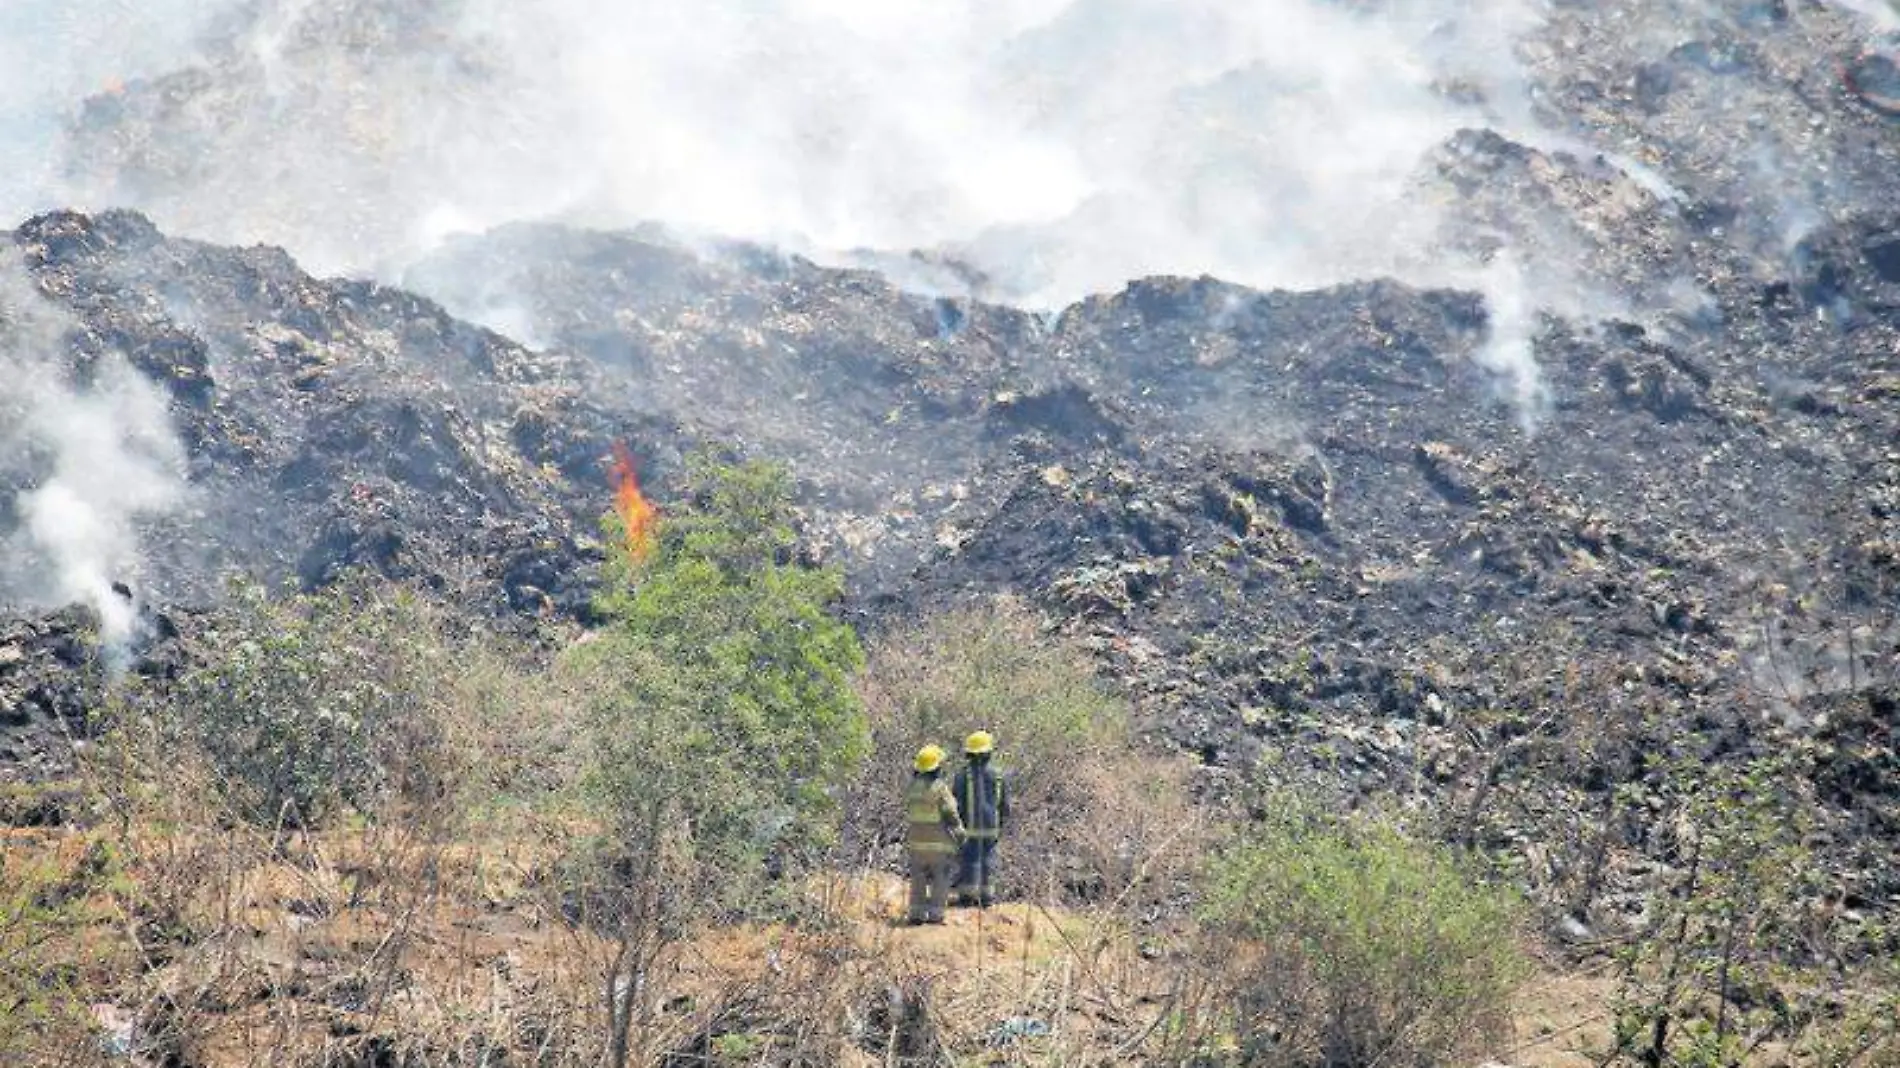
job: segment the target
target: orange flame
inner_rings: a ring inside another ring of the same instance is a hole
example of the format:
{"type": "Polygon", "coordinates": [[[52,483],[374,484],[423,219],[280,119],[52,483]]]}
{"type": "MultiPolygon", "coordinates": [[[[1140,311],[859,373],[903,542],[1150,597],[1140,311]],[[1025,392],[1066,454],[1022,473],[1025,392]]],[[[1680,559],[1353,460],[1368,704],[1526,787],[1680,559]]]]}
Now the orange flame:
{"type": "Polygon", "coordinates": [[[613,447],[614,458],[613,477],[615,488],[615,511],[622,521],[626,535],[626,546],[630,559],[638,563],[650,551],[660,512],[642,493],[638,481],[637,463],[624,442],[616,442],[613,447]]]}

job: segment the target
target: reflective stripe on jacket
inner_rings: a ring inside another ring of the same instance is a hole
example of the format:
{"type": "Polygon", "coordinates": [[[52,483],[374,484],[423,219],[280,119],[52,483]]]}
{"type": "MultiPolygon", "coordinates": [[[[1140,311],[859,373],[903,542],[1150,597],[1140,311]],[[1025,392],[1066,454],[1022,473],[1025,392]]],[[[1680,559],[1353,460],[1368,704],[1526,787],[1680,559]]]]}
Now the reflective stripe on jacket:
{"type": "Polygon", "coordinates": [[[968,836],[977,839],[994,839],[999,837],[1001,829],[1009,814],[1007,791],[1001,776],[985,762],[966,766],[957,773],[953,792],[964,820],[968,836]]]}
{"type": "Polygon", "coordinates": [[[908,848],[913,854],[949,856],[956,853],[964,832],[955,798],[939,775],[914,775],[907,787],[905,796],[908,831],[908,848]]]}

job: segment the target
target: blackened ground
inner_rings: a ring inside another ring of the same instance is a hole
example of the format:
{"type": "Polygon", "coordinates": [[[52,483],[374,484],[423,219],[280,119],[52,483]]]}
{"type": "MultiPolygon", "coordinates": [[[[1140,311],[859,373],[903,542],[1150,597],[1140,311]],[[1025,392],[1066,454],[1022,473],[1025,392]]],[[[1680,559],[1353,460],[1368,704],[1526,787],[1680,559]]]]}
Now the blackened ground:
{"type": "MultiPolygon", "coordinates": [[[[802,483],[811,551],[846,568],[853,617],[869,631],[993,592],[1026,594],[1101,655],[1104,671],[1141,701],[1156,735],[1203,758],[1217,793],[1262,763],[1350,792],[1421,788],[1448,799],[1469,788],[1491,748],[1540,735],[1511,773],[1539,786],[1526,816],[1494,829],[1506,845],[1641,773],[1638,761],[1566,759],[1577,729],[1623,730],[1626,745],[1688,755],[1738,757],[1822,727],[1816,702],[1853,702],[1900,677],[1900,277],[1900,218],[1877,212],[1814,232],[1778,278],[1712,273],[1710,305],[1690,317],[1590,325],[1545,318],[1532,341],[1554,405],[1528,430],[1503,381],[1478,359],[1493,327],[1476,295],[1374,282],[1309,293],[1257,292],[1207,279],[1150,278],[1050,315],[903,293],[869,273],[831,270],[745,246],[690,251],[660,237],[525,226],[451,248],[418,277],[463,303],[511,295],[540,346],[529,349],[402,290],[307,277],[283,253],[167,239],[136,214],[60,214],[30,220],[12,238],[37,288],[76,320],[71,359],[116,348],[165,388],[190,458],[193,505],[147,529],[147,599],[163,607],[211,603],[229,569],[315,587],[357,564],[428,586],[499,627],[585,617],[612,442],[629,442],[663,505],[683,451],[715,439],[791,463],[802,483]]],[[[82,619],[59,615],[16,618],[0,645],[0,706],[11,774],[43,774],[61,764],[59,741],[98,702],[97,667],[82,619]]],[[[1852,894],[1876,898],[1900,890],[1879,849],[1889,843],[1895,770],[1853,744],[1826,748],[1818,781],[1856,857],[1852,894]]],[[[45,458],[5,457],[5,516],[45,458]]],[[[140,669],[163,672],[163,640],[140,669]]]]}
{"type": "MultiPolygon", "coordinates": [[[[165,387],[189,454],[194,506],[148,529],[149,599],[163,606],[212,602],[226,569],[316,586],[357,564],[424,584],[500,626],[541,616],[585,620],[612,441],[629,441],[663,504],[683,450],[713,439],[790,462],[802,482],[811,550],[847,569],[853,617],[869,631],[992,592],[1027,594],[1100,654],[1106,672],[1141,701],[1158,736],[1205,759],[1214,789],[1277,754],[1338,790],[1464,789],[1490,736],[1473,726],[1497,715],[1550,736],[1553,754],[1577,725],[1647,717],[1631,745],[1728,755],[1761,749],[1771,723],[1811,729],[1811,706],[1894,681],[1900,641],[1900,285],[1892,255],[1900,222],[1879,214],[1816,232],[1783,278],[1718,286],[1713,313],[1659,324],[1542,322],[1534,348],[1555,403],[1531,432],[1477,356],[1491,329],[1478,297],[1377,282],[1312,293],[1261,293],[1207,279],[1148,279],[1049,316],[903,293],[878,279],[741,247],[692,252],[656,237],[523,227],[455,248],[431,269],[518,296],[541,347],[528,349],[401,290],[309,278],[277,251],[221,249],[162,236],[139,216],[55,214],[28,222],[13,237],[38,288],[77,319],[73,358],[115,347],[165,387]]],[[[55,723],[82,723],[90,686],[72,651],[85,627],[61,616],[14,623],[11,673],[0,681],[19,772],[58,764],[55,723]]],[[[1549,811],[1582,805],[1632,771],[1544,766],[1549,811]]],[[[1862,762],[1828,796],[1856,821],[1895,792],[1891,768],[1862,762]]],[[[14,493],[35,473],[10,468],[14,493]]]]}

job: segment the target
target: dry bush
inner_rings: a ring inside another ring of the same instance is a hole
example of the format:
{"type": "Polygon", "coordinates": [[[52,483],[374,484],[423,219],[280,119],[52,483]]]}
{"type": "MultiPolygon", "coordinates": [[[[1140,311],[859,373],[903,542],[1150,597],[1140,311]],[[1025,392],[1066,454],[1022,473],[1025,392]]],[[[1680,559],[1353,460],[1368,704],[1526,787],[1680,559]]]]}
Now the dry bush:
{"type": "Polygon", "coordinates": [[[256,826],[316,826],[341,812],[371,813],[389,802],[413,802],[441,796],[447,791],[453,756],[443,741],[437,700],[457,673],[458,657],[473,643],[451,639],[445,613],[412,591],[357,578],[319,593],[274,599],[260,586],[236,585],[226,606],[191,640],[193,662],[161,697],[139,709],[163,730],[168,748],[193,750],[214,771],[225,806],[256,826]]]}
{"type": "Polygon", "coordinates": [[[656,1053],[647,1062],[661,1065],[936,1064],[948,1059],[931,979],[894,970],[892,957],[879,947],[868,947],[846,930],[808,936],[783,936],[765,947],[745,947],[749,961],[733,968],[702,992],[676,995],[675,1003],[688,1009],[661,1031],[656,1053]]]}
{"type": "Polygon", "coordinates": [[[958,753],[965,733],[984,728],[998,737],[996,764],[1009,785],[1013,816],[998,853],[1005,892],[1076,903],[1118,902],[1144,911],[1179,892],[1202,849],[1202,821],[1186,799],[1184,761],[1139,747],[1131,731],[1129,706],[1100,679],[1090,654],[1053,633],[1039,615],[1015,598],[1001,598],[887,636],[875,646],[861,685],[873,735],[873,757],[847,799],[846,847],[851,863],[880,864],[904,835],[899,801],[915,750],[932,741],[958,753]]]}
{"type": "Polygon", "coordinates": [[[946,927],[901,927],[905,885],[890,874],[832,874],[804,888],[832,917],[825,928],[789,927],[726,929],[705,934],[687,947],[688,974],[673,977],[666,988],[685,1008],[666,1033],[674,1037],[657,1059],[662,1064],[828,1065],[1065,1064],[1183,1063],[1166,1055],[1170,1024],[1181,1012],[1179,973],[1172,961],[1150,959],[1129,922],[1102,910],[1075,912],[1035,903],[1008,902],[985,911],[957,913],[946,927]]]}
{"type": "Polygon", "coordinates": [[[149,749],[132,758],[122,733],[114,762],[132,764],[114,787],[122,811],[124,871],[112,894],[128,946],[138,959],[117,993],[117,1003],[137,1022],[133,1051],[159,1062],[217,1067],[253,1064],[318,1065],[526,1063],[591,1067],[599,1062],[596,973],[585,966],[592,942],[561,921],[537,884],[555,850],[535,840],[529,820],[468,820],[442,805],[387,807],[374,819],[342,818],[326,829],[257,828],[234,811],[205,763],[177,753],[156,777],[149,749]]]}
{"type": "MultiPolygon", "coordinates": [[[[159,692],[129,697],[85,765],[119,868],[101,891],[126,960],[99,993],[135,1022],[132,1053],[158,1064],[318,1066],[475,1064],[598,1065],[609,1056],[605,977],[626,947],[583,924],[585,888],[566,865],[605,828],[588,795],[599,772],[597,675],[542,669],[463,633],[426,601],[405,604],[400,670],[382,674],[410,721],[393,745],[369,738],[373,788],[330,799],[323,819],[261,820],[257,792],[231,783],[232,765],[206,753],[201,735],[176,729],[159,692]]],[[[1005,857],[1037,902],[1004,905],[979,922],[1029,927],[1021,957],[920,950],[911,933],[806,886],[793,870],[758,874],[798,907],[766,910],[777,925],[685,914],[638,990],[637,1063],[849,1064],[928,1063],[993,1051],[999,1022],[1032,1018],[1056,1023],[1057,1032],[1007,1047],[1010,1058],[1102,1064],[1101,1050],[1146,1051],[1163,1029],[1171,972],[1141,955],[1157,927],[1136,922],[1179,893],[1200,842],[1177,765],[1133,750],[1124,706],[1095,683],[1087,657],[1044,636],[1028,612],[1006,604],[909,637],[866,685],[915,717],[949,693],[936,728],[885,717],[879,726],[891,773],[853,783],[844,809],[858,815],[875,793],[881,814],[860,828],[884,834],[896,826],[896,794],[917,734],[969,718],[1000,731],[1019,810],[1005,857]],[[1062,897],[1097,903],[1089,919],[1056,908],[1062,897]],[[714,975],[701,962],[725,944],[729,961],[714,975]]],[[[650,754],[666,748],[623,728],[607,755],[650,754]]],[[[305,640],[331,652],[351,646],[308,633],[305,640]]],[[[835,870],[814,879],[842,885],[857,877],[835,870]]],[[[711,903],[719,891],[695,882],[688,890],[711,903]]],[[[713,780],[689,761],[689,787],[713,780]]],[[[630,702],[624,723],[649,723],[630,702]]]]}

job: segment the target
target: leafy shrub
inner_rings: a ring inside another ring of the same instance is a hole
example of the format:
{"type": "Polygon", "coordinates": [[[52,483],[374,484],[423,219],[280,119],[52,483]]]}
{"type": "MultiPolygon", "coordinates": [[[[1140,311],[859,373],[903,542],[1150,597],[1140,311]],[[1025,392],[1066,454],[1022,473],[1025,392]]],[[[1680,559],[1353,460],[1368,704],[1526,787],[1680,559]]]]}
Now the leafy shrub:
{"type": "Polygon", "coordinates": [[[1805,1061],[1818,1064],[1895,1063],[1900,1032],[1900,967],[1894,964],[1890,932],[1828,903],[1840,876],[1817,856],[1811,844],[1820,807],[1811,794],[1813,749],[1795,742],[1767,755],[1723,763],[1684,758],[1663,763],[1657,838],[1669,852],[1668,885],[1651,895],[1646,935],[1619,952],[1622,971],[1611,1004],[1615,1019],[1613,1063],[1712,1066],[1739,1063],[1772,1041],[1807,1054],[1805,1061]]]}
{"type": "Polygon", "coordinates": [[[756,825],[746,833],[781,847],[823,837],[821,814],[836,812],[834,790],[854,771],[868,748],[868,731],[852,678],[865,659],[855,632],[831,613],[843,592],[842,573],[798,561],[790,479],[784,469],[759,462],[724,466],[704,454],[692,457],[688,500],[660,523],[658,543],[646,559],[622,561],[618,585],[600,599],[609,623],[599,639],[579,649],[570,662],[606,671],[591,691],[601,762],[596,782],[613,806],[643,803],[647,791],[631,781],[691,766],[704,786],[694,804],[717,803],[756,825]],[[656,767],[651,752],[668,756],[667,768],[656,767]]]}
{"type": "Polygon", "coordinates": [[[875,711],[874,729],[880,754],[908,757],[915,742],[959,743],[968,731],[985,728],[1004,735],[1014,775],[1026,789],[1036,780],[1060,776],[1077,751],[1123,747],[1129,740],[1128,706],[1099,679],[1092,658],[1083,650],[1048,633],[1035,612],[1015,598],[1000,598],[929,621],[881,641],[864,689],[875,711]]]}
{"type": "Polygon", "coordinates": [[[1513,894],[1482,884],[1450,852],[1415,841],[1384,821],[1331,821],[1295,807],[1259,827],[1214,864],[1204,907],[1224,958],[1240,943],[1254,947],[1234,989],[1237,1037],[1249,1063],[1270,1065],[1423,1066],[1445,1063],[1500,1035],[1507,1022],[1507,1001],[1526,968],[1513,936],[1519,922],[1519,903],[1513,894]]]}
{"type": "Polygon", "coordinates": [[[237,586],[228,608],[200,644],[196,666],[183,675],[166,705],[169,734],[190,744],[206,758],[225,796],[239,816],[263,824],[307,825],[319,822],[344,805],[368,812],[392,796],[427,796],[443,789],[439,722],[432,712],[435,699],[458,673],[453,652],[440,636],[440,621],[419,599],[404,591],[347,582],[318,594],[273,600],[256,586],[237,586]]]}

